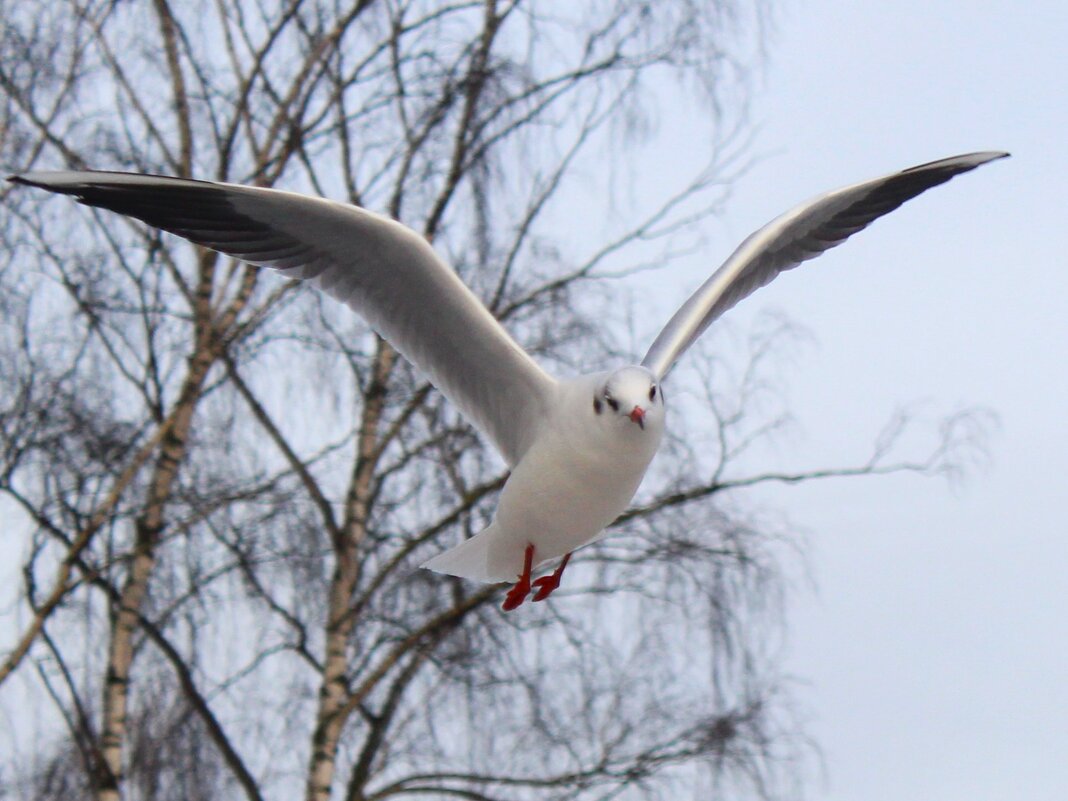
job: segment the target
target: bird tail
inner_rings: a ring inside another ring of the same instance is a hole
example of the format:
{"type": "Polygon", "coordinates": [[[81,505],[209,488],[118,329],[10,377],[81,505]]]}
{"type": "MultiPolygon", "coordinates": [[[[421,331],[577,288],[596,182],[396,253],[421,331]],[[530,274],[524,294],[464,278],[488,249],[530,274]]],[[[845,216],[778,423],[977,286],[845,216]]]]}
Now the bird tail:
{"type": "Polygon", "coordinates": [[[437,572],[485,583],[514,580],[515,571],[510,564],[503,565],[499,555],[501,537],[496,525],[492,524],[479,533],[424,563],[421,567],[437,572]]]}

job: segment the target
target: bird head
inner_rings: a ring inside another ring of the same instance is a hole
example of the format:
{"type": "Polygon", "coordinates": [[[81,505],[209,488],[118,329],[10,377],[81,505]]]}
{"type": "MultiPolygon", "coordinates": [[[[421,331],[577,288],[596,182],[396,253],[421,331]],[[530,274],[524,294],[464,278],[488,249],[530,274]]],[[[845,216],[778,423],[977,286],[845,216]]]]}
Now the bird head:
{"type": "Polygon", "coordinates": [[[612,415],[643,431],[649,426],[659,427],[662,423],[664,410],[662,392],[655,375],[644,367],[636,366],[628,366],[610,373],[604,383],[597,387],[593,400],[593,411],[597,416],[612,415]]]}

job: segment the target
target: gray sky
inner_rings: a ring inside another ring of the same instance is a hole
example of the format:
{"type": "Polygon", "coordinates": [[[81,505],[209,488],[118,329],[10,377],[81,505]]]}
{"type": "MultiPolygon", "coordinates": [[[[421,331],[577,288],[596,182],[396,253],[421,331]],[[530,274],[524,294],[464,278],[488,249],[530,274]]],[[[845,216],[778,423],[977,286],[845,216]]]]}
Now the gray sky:
{"type": "MultiPolygon", "coordinates": [[[[790,671],[804,681],[798,691],[825,757],[826,773],[811,789],[818,800],[1018,799],[1060,801],[1068,797],[1068,275],[1066,226],[1068,162],[1068,3],[900,1],[893,4],[794,0],[779,7],[753,114],[759,163],[739,181],[720,229],[711,231],[708,253],[718,263],[744,235],[800,200],[826,189],[944,156],[976,150],[1009,149],[1014,157],[970,173],[913,201],[822,259],[781,278],[730,315],[741,326],[762,309],[778,308],[811,331],[817,344],[801,351],[790,379],[790,399],[801,426],[776,457],[797,468],[861,460],[881,425],[896,406],[914,403],[931,418],[967,405],[990,406],[1001,418],[990,441],[991,463],[959,486],[911,476],[836,481],[763,493],[757,499],[782,510],[809,534],[816,591],[799,584],[790,604],[790,671]]],[[[708,273],[708,261],[693,261],[694,280],[708,273]]]]}

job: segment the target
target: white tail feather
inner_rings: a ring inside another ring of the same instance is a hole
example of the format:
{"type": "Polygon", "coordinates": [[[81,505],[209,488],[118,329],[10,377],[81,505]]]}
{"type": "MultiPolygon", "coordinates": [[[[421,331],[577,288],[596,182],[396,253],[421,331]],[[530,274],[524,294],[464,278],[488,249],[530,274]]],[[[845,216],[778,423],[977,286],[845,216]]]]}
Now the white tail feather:
{"type": "Polygon", "coordinates": [[[491,549],[497,550],[494,539],[500,535],[495,525],[491,525],[473,537],[464,541],[424,563],[421,567],[438,572],[480,582],[493,582],[514,580],[514,571],[509,569],[502,574],[500,565],[495,566],[498,570],[492,570],[490,565],[491,549]]]}

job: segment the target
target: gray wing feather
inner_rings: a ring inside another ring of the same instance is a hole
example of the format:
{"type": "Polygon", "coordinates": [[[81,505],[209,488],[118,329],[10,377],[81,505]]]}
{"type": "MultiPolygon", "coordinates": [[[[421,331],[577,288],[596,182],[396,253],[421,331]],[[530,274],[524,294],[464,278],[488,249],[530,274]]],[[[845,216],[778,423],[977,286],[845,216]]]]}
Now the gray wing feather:
{"type": "Polygon", "coordinates": [[[757,289],[767,284],[781,273],[836,246],[877,219],[927,190],[990,161],[1008,156],[1002,152],[982,152],[942,159],[826,193],[796,207],[749,236],[711,277],[684,303],[659,334],[641,363],[659,377],[663,377],[681,355],[718,317],[757,289]]]}
{"type": "Polygon", "coordinates": [[[326,293],[350,306],[418,368],[496,445],[510,466],[518,462],[536,433],[556,383],[522,349],[421,236],[397,222],[357,207],[277,190],[154,176],[101,172],[60,172],[17,175],[11,181],[74,196],[79,202],[128,215],[212,249],[313,283],[326,293]]]}

